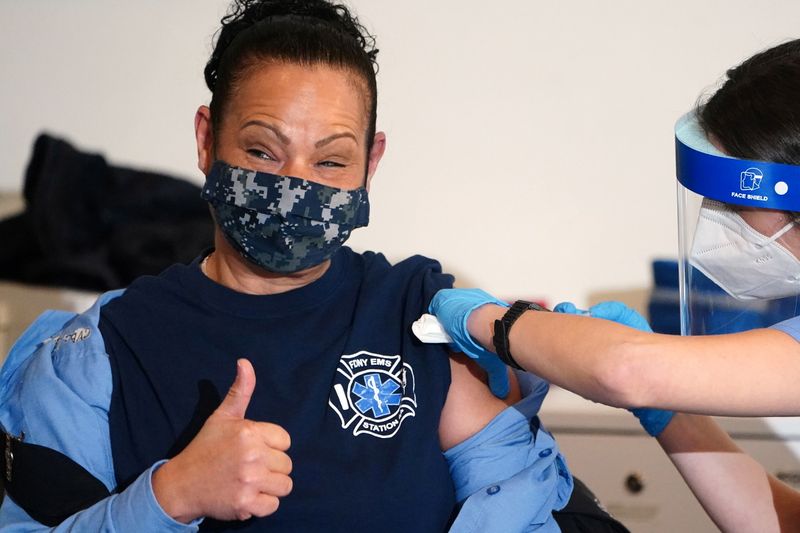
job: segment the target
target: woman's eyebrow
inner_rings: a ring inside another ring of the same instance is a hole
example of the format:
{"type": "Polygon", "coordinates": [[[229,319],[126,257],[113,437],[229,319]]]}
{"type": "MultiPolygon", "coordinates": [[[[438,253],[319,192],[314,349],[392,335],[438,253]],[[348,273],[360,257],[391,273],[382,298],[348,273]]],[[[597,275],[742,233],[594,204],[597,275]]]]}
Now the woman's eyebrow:
{"type": "Polygon", "coordinates": [[[315,143],[315,148],[320,148],[339,138],[349,137],[350,138],[357,143],[358,141],[356,137],[353,133],[349,132],[340,132],[328,136],[320,140],[315,143]]]}
{"type": "Polygon", "coordinates": [[[267,129],[273,132],[283,144],[287,145],[291,144],[291,140],[276,126],[259,120],[250,120],[243,125],[241,129],[244,129],[250,126],[259,126],[267,129]]]}

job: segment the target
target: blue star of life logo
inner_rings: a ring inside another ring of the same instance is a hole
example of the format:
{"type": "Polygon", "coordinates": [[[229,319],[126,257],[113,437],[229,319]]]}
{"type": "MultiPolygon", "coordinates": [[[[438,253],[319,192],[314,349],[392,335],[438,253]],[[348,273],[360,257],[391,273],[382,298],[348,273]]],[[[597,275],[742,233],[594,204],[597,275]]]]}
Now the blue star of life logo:
{"type": "Polygon", "coordinates": [[[379,374],[375,373],[371,373],[363,377],[363,384],[356,381],[353,385],[353,393],[360,398],[355,404],[358,410],[365,414],[371,410],[374,418],[381,418],[391,413],[389,406],[399,406],[402,396],[395,392],[400,388],[399,384],[390,378],[383,382],[379,374]]]}
{"type": "Polygon", "coordinates": [[[417,404],[416,400],[414,371],[410,364],[403,361],[400,355],[389,356],[362,351],[354,354],[343,355],[340,359],[329,400],[329,405],[339,417],[343,429],[351,429],[354,436],[366,434],[381,438],[390,438],[398,432],[403,421],[407,418],[415,416],[417,404]]]}

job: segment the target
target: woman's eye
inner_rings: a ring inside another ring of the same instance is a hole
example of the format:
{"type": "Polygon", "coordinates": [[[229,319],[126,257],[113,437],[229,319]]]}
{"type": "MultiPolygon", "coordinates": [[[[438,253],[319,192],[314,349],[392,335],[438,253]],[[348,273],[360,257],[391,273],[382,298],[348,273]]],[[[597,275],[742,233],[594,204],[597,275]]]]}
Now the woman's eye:
{"type": "Polygon", "coordinates": [[[270,161],[274,160],[274,158],[266,152],[256,149],[248,149],[247,152],[249,154],[260,159],[270,161]]]}

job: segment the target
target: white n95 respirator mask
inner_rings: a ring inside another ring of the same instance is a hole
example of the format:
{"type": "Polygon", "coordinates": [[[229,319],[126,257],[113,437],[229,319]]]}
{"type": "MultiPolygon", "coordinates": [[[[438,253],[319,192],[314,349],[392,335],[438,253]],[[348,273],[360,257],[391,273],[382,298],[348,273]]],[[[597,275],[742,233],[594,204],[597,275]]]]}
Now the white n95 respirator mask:
{"type": "Polygon", "coordinates": [[[702,203],[692,245],[690,263],[731,296],[740,300],[765,299],[777,299],[800,294],[800,261],[787,249],[776,241],[796,225],[796,220],[791,221],[773,235],[766,236],[753,229],[737,212],[725,203],[705,198],[702,203]]]}

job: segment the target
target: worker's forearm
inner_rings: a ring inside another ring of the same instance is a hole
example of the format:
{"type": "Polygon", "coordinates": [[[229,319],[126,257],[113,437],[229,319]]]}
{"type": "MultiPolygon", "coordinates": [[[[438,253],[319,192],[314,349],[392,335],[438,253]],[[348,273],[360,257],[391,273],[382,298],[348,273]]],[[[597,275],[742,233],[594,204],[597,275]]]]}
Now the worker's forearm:
{"type": "MultiPolygon", "coordinates": [[[[643,374],[633,367],[646,358],[630,356],[635,352],[643,351],[646,339],[653,336],[609,321],[571,315],[532,311],[523,314],[512,327],[509,338],[510,349],[515,360],[527,370],[594,401],[625,407],[644,405],[648,384],[647,373],[643,374]]],[[[474,339],[487,349],[494,351],[492,340],[494,320],[501,318],[507,309],[494,305],[484,305],[469,315],[468,328],[474,339]]]]}
{"type": "MultiPolygon", "coordinates": [[[[514,359],[527,370],[590,399],[620,406],[678,407],[682,408],[746,414],[759,403],[748,394],[736,395],[728,389],[742,386],[742,379],[732,379],[743,373],[760,378],[763,370],[752,359],[753,347],[758,346],[777,356],[795,356],[796,347],[774,332],[765,331],[711,338],[684,338],[644,333],[608,321],[578,316],[541,312],[527,312],[522,315],[511,329],[509,344],[514,359]]],[[[709,515],[722,530],[735,532],[792,530],[800,525],[800,494],[767,474],[757,462],[739,449],[711,418],[678,413],[659,438],[660,443],[709,515]]],[[[502,317],[507,309],[486,304],[474,311],[468,318],[468,329],[471,336],[485,348],[494,351],[492,340],[494,321],[502,317]]],[[[753,378],[754,384],[765,381],[753,378]]]]}
{"type": "MultiPolygon", "coordinates": [[[[512,356],[524,368],[556,384],[592,400],[620,407],[651,407],[686,412],[736,416],[770,416],[795,415],[800,397],[797,379],[800,374],[800,343],[782,332],[766,329],[724,335],[687,337],[646,333],[603,319],[557,313],[529,311],[523,314],[511,329],[509,341],[512,356]]],[[[468,318],[469,334],[492,352],[493,322],[504,314],[505,308],[489,304],[477,308],[468,318]]]]}
{"type": "Polygon", "coordinates": [[[767,533],[780,531],[779,523],[769,477],[761,465],[739,449],[727,434],[710,417],[678,413],[657,439],[707,513],[723,532],[750,532],[767,533]]]}

